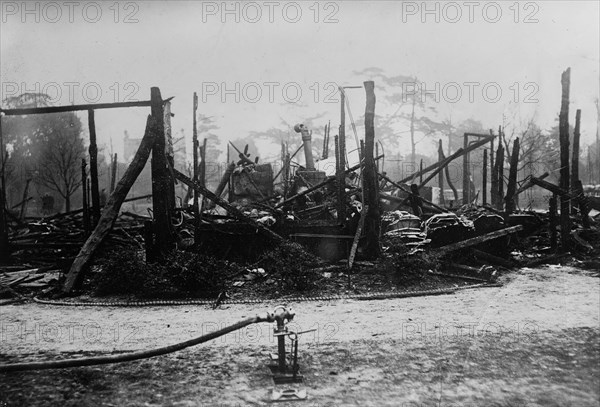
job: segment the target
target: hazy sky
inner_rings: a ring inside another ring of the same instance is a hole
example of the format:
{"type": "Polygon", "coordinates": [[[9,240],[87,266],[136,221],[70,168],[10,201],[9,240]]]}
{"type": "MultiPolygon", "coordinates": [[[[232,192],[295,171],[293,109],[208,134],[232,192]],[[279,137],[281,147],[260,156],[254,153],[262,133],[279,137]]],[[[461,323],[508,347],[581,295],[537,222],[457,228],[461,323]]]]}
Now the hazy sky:
{"type": "MultiPolygon", "coordinates": [[[[322,116],[315,124],[324,125],[329,119],[335,129],[339,122],[339,98],[333,85],[360,85],[373,77],[355,74],[367,68],[379,68],[388,76],[416,76],[438,95],[426,95],[428,104],[438,110],[438,120],[451,116],[455,122],[471,117],[492,128],[504,123],[526,122],[533,116],[544,129],[552,126],[560,107],[560,74],[571,66],[571,122],[577,108],[582,108],[582,138],[585,146],[596,134],[596,112],[594,101],[599,95],[600,10],[598,1],[464,2],[337,1],[333,2],[202,2],[198,1],[76,2],[26,3],[1,1],[0,66],[2,99],[24,92],[46,91],[60,104],[138,100],[148,100],[151,86],[159,86],[164,98],[173,96],[173,129],[182,129],[192,138],[192,93],[198,92],[200,99],[199,113],[213,117],[220,128],[214,132],[224,141],[273,127],[288,131],[282,120],[292,125],[306,117],[322,116]]],[[[99,142],[109,145],[111,138],[115,152],[122,153],[122,134],[125,129],[140,138],[149,109],[138,108],[97,112],[99,142]]],[[[377,114],[385,117],[398,109],[383,98],[399,89],[377,89],[377,114]]],[[[348,90],[353,116],[358,119],[364,112],[364,89],[348,90]]],[[[401,125],[397,130],[403,146],[408,147],[408,132],[401,125]]],[[[419,148],[429,152],[433,143],[423,142],[419,148]]]]}

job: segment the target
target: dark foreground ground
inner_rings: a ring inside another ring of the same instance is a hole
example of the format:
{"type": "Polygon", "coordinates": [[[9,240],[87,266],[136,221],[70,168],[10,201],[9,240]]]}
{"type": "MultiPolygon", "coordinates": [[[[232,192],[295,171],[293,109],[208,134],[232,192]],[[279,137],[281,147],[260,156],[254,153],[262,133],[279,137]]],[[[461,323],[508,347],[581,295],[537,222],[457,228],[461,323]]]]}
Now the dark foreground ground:
{"type": "MultiPolygon", "coordinates": [[[[315,332],[305,335],[300,344],[301,369],[306,383],[294,387],[308,389],[308,400],[287,404],[301,406],[596,406],[600,403],[600,288],[597,274],[568,267],[552,266],[536,269],[521,269],[504,278],[504,287],[460,291],[452,295],[373,301],[304,302],[293,304],[297,314],[294,329],[317,328],[315,332]]],[[[0,406],[260,406],[269,404],[270,391],[274,386],[266,366],[268,353],[276,350],[268,323],[252,326],[209,343],[173,354],[126,364],[20,373],[0,374],[0,406]]],[[[0,340],[1,363],[29,360],[64,358],[113,352],[147,349],[188,339],[262,311],[272,309],[277,303],[258,305],[231,305],[215,310],[199,306],[131,308],[56,307],[31,304],[2,306],[0,340]]]]}

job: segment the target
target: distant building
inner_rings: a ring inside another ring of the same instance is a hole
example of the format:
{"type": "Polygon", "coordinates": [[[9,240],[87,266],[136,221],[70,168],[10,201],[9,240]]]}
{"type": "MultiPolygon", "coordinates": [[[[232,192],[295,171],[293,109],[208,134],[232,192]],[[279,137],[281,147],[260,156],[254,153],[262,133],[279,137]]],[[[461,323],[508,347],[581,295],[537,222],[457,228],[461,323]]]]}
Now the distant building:
{"type": "Polygon", "coordinates": [[[130,138],[127,129],[124,132],[124,158],[125,162],[129,162],[135,154],[141,142],[141,138],[130,138]]]}

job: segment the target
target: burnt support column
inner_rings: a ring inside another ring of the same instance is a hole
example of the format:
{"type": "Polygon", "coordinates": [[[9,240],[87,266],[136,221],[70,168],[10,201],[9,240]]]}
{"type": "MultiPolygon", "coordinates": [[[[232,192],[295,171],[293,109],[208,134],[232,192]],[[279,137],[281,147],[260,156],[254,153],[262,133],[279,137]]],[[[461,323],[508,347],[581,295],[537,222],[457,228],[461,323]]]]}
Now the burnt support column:
{"type": "MultiPolygon", "coordinates": [[[[196,92],[194,92],[193,99],[193,158],[192,179],[196,182],[198,182],[198,154],[199,144],[197,130],[197,114],[198,98],[196,92]]],[[[193,212],[195,216],[198,224],[199,217],[198,192],[194,190],[193,195],[193,212]]]]}
{"type": "MultiPolygon", "coordinates": [[[[444,190],[444,172],[440,170],[438,177],[438,185],[440,189],[440,199],[439,204],[443,207],[445,203],[444,190]]],[[[443,161],[444,157],[442,140],[440,139],[439,138],[438,149],[438,160],[439,162],[443,161]]]]}
{"type": "MultiPolygon", "coordinates": [[[[562,73],[561,80],[562,89],[561,106],[559,117],[560,162],[561,162],[559,187],[565,191],[570,191],[569,162],[569,125],[568,121],[569,107],[570,79],[570,67],[562,73]]],[[[563,252],[568,250],[570,238],[571,225],[570,216],[570,198],[565,195],[560,197],[560,206],[561,214],[560,218],[561,232],[561,244],[563,252]]]]}
{"type": "Polygon", "coordinates": [[[81,170],[82,184],[82,198],[83,214],[83,225],[86,236],[91,232],[91,226],[87,195],[88,195],[87,188],[87,179],[86,162],[85,158],[82,158],[81,170]]]}
{"type": "Polygon", "coordinates": [[[497,180],[496,203],[496,207],[499,211],[503,209],[504,182],[504,148],[501,143],[499,143],[497,155],[496,159],[497,171],[497,180]]]}
{"type": "Polygon", "coordinates": [[[345,120],[345,96],[344,89],[339,87],[341,102],[339,135],[338,140],[338,150],[339,154],[338,159],[338,171],[337,175],[338,187],[338,220],[340,223],[345,224],[346,214],[346,201],[345,180],[346,158],[345,120]]]}
{"type": "Polygon", "coordinates": [[[574,131],[573,136],[573,147],[571,167],[571,187],[574,191],[579,179],[579,166],[580,144],[580,129],[581,113],[581,109],[577,109],[576,114],[574,131]]]}
{"type": "Polygon", "coordinates": [[[154,222],[153,222],[155,238],[154,241],[154,246],[159,253],[164,253],[170,248],[172,241],[171,209],[169,205],[169,197],[172,181],[169,172],[166,151],[166,145],[164,123],[163,101],[158,86],[151,88],[151,111],[155,127],[154,131],[155,139],[152,150],[152,159],[151,163],[152,183],[153,207],[154,222]]]}
{"type": "Polygon", "coordinates": [[[487,149],[484,149],[483,160],[482,186],[482,205],[486,206],[487,202],[487,175],[488,157],[488,153],[487,149]]]}
{"type": "Polygon", "coordinates": [[[497,205],[497,195],[496,195],[498,188],[498,173],[497,162],[498,161],[494,162],[494,155],[496,152],[494,149],[494,143],[492,138],[491,144],[490,155],[491,178],[490,181],[490,200],[491,206],[495,208],[497,205]]]}
{"type": "Polygon", "coordinates": [[[111,173],[111,177],[110,190],[111,194],[114,191],[116,183],[117,167],[117,153],[114,153],[114,156],[112,160],[111,173]]]}
{"type": "Polygon", "coordinates": [[[516,209],[515,199],[515,195],[517,187],[517,172],[518,168],[519,146],[519,138],[516,138],[513,143],[512,153],[510,163],[508,184],[507,187],[507,191],[505,199],[505,208],[506,214],[513,213],[516,209]]]}
{"type": "Polygon", "coordinates": [[[96,136],[95,119],[95,113],[93,109],[88,109],[88,125],[90,136],[90,143],[89,147],[90,163],[91,192],[92,206],[92,217],[94,226],[97,224],[100,218],[100,203],[99,190],[98,173],[97,158],[98,152],[96,136]]]}
{"type": "Polygon", "coordinates": [[[365,255],[369,258],[377,258],[380,253],[380,246],[379,242],[380,232],[380,221],[379,198],[378,182],[377,175],[373,153],[374,151],[375,136],[374,121],[376,100],[373,81],[365,81],[364,85],[366,93],[365,126],[365,148],[364,157],[363,186],[364,200],[363,204],[368,205],[368,209],[365,220],[365,230],[366,240],[365,255]]]}
{"type": "Polygon", "coordinates": [[[8,261],[10,254],[8,236],[8,231],[5,211],[6,205],[5,182],[5,166],[6,168],[5,159],[6,159],[2,131],[2,115],[0,112],[0,262],[8,261]]]}
{"type": "MultiPolygon", "coordinates": [[[[470,203],[470,191],[469,164],[470,154],[466,153],[463,157],[463,164],[462,201],[463,205],[470,203]]],[[[468,137],[466,133],[463,137],[463,149],[467,151],[468,145],[468,137]]]]}
{"type": "Polygon", "coordinates": [[[550,244],[552,252],[556,252],[557,248],[557,198],[555,193],[549,200],[549,226],[550,244]]]}

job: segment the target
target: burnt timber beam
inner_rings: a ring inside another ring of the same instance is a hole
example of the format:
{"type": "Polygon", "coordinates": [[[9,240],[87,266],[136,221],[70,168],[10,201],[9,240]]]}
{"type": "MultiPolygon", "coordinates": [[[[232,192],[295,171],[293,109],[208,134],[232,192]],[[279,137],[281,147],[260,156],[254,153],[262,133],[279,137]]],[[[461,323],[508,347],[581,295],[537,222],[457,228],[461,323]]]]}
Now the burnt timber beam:
{"type": "MultiPolygon", "coordinates": [[[[495,136],[491,136],[487,135],[485,139],[479,141],[469,146],[465,149],[460,149],[446,158],[453,162],[453,160],[490,142],[495,136]]],[[[412,179],[421,175],[437,168],[441,163],[437,162],[425,168],[421,171],[415,173],[398,181],[398,183],[404,183],[412,179]]]]}
{"type": "Polygon", "coordinates": [[[1,112],[8,116],[39,114],[45,114],[67,112],[80,111],[115,108],[140,107],[151,107],[151,101],[133,101],[131,102],[103,103],[97,104],[67,105],[69,106],[54,106],[30,108],[6,109],[0,109],[1,112]]]}
{"type": "Polygon", "coordinates": [[[146,130],[139,147],[131,163],[118,183],[114,191],[111,195],[93,232],[88,238],[72,264],[63,286],[63,293],[68,294],[74,289],[80,280],[82,271],[97,249],[112,228],[114,221],[118,215],[119,210],[131,187],[143,169],[147,161],[156,138],[154,131],[156,127],[153,116],[149,116],[147,120],[146,130]]]}
{"type": "Polygon", "coordinates": [[[436,254],[446,254],[450,252],[473,246],[478,244],[517,232],[523,230],[523,226],[521,225],[514,226],[492,232],[476,237],[468,239],[455,243],[444,246],[438,248],[433,251],[436,254]]]}

